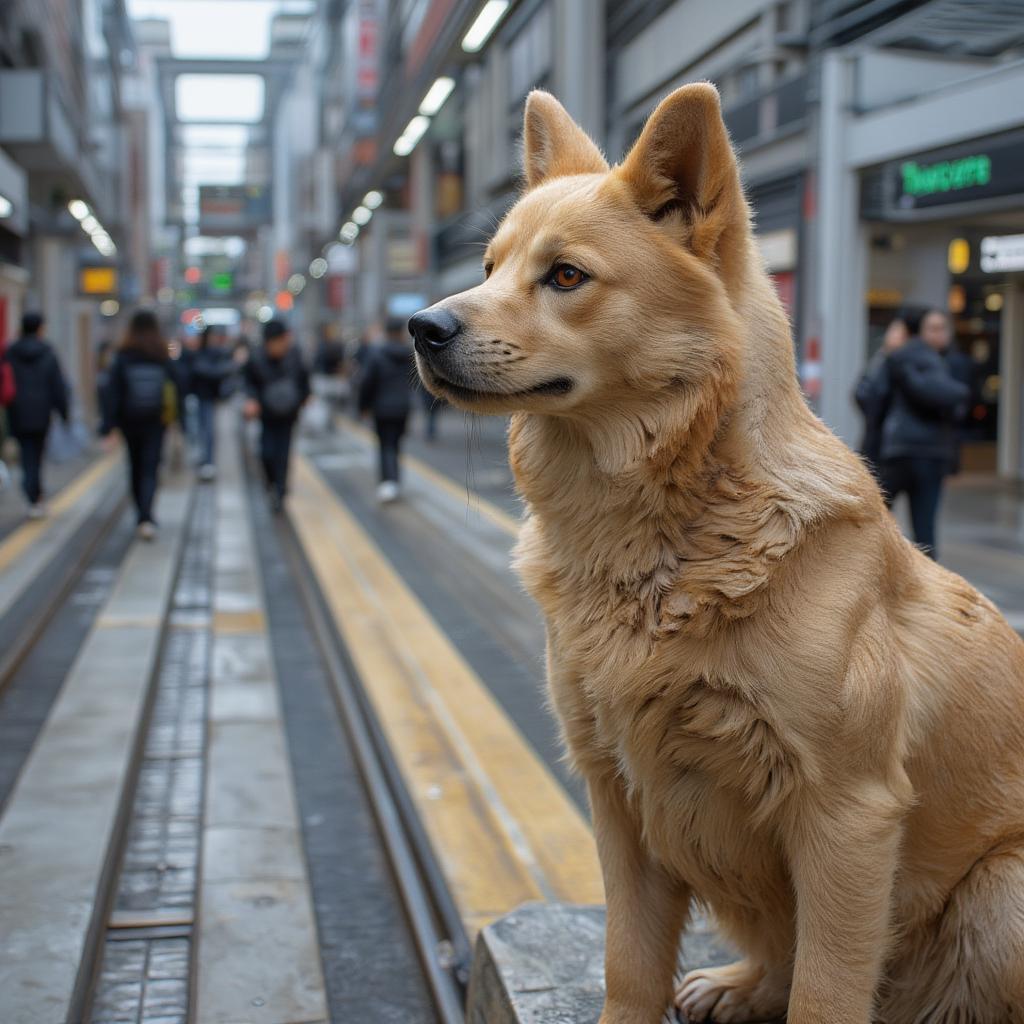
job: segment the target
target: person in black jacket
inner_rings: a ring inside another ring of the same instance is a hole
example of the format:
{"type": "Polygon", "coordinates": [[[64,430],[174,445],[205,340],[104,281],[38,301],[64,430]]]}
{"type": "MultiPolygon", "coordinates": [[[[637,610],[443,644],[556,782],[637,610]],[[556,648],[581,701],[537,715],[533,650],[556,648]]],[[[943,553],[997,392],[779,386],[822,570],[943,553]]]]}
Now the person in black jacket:
{"type": "Polygon", "coordinates": [[[292,434],[300,411],[310,393],[309,375],[299,352],[293,348],[291,333],[285,324],[273,318],[263,328],[264,346],[251,356],[245,367],[245,383],[247,395],[245,414],[248,419],[259,417],[261,424],[260,454],[272,508],[275,513],[281,512],[287,491],[287,481],[292,434]]]}
{"type": "Polygon", "coordinates": [[[169,349],[155,314],[147,310],[139,310],[134,314],[110,372],[107,420],[101,431],[108,437],[115,427],[119,428],[126,442],[131,490],[137,512],[138,536],[149,542],[156,538],[156,525],[153,513],[165,427],[177,418],[180,405],[177,376],[170,358],[169,349]]]}
{"type": "Polygon", "coordinates": [[[217,404],[225,393],[227,382],[234,370],[234,363],[230,352],[224,344],[224,331],[208,324],[203,331],[198,349],[192,354],[189,365],[189,390],[197,399],[199,446],[200,480],[211,481],[215,476],[215,418],[217,404]]]}
{"type": "Polygon", "coordinates": [[[854,398],[864,418],[864,431],[859,451],[874,476],[878,479],[881,450],[882,425],[886,416],[891,395],[888,357],[895,351],[903,346],[912,334],[918,334],[922,314],[919,310],[901,309],[887,327],[880,347],[869,362],[855,389],[854,398]]]}
{"type": "Polygon", "coordinates": [[[400,444],[405,432],[410,408],[415,373],[413,355],[404,320],[391,317],[387,323],[385,341],[370,350],[361,379],[359,394],[359,410],[362,415],[373,414],[379,443],[380,481],[378,488],[378,500],[384,503],[396,500],[399,495],[399,464],[400,444]]]}
{"type": "Polygon", "coordinates": [[[44,318],[38,313],[28,312],[22,317],[21,336],[8,350],[6,358],[13,371],[16,391],[13,403],[8,408],[9,431],[19,443],[22,472],[22,485],[29,507],[29,518],[39,518],[45,515],[41,474],[43,456],[52,416],[55,412],[67,423],[69,415],[67,386],[57,358],[52,348],[41,336],[44,325],[44,318]]]}
{"type": "Polygon", "coordinates": [[[940,309],[931,309],[921,318],[920,333],[888,357],[890,397],[889,408],[882,426],[880,476],[887,504],[891,505],[901,492],[908,493],[915,541],[932,557],[936,557],[935,525],[945,476],[949,474],[955,462],[957,441],[955,426],[966,410],[970,389],[954,378],[943,355],[952,340],[948,315],[940,309]]]}

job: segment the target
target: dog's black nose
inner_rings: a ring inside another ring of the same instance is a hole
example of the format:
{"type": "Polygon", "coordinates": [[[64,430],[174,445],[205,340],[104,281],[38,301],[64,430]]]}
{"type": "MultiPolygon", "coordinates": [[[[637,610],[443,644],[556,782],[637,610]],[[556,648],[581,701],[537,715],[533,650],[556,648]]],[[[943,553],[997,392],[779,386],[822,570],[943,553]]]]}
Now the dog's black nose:
{"type": "Polygon", "coordinates": [[[432,308],[415,313],[409,321],[409,330],[417,344],[426,350],[439,351],[450,345],[462,328],[461,322],[450,313],[442,309],[432,308]]]}

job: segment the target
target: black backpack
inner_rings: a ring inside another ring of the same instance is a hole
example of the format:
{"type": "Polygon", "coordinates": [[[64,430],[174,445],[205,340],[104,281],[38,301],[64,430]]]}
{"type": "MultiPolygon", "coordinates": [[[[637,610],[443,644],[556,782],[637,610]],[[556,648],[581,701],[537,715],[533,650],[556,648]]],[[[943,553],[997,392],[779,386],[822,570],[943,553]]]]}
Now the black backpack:
{"type": "Polygon", "coordinates": [[[139,362],[126,365],[124,371],[124,389],[123,418],[130,420],[161,419],[164,408],[164,386],[166,378],[165,368],[161,363],[139,362]]]}
{"type": "Polygon", "coordinates": [[[275,418],[285,419],[294,416],[298,411],[301,401],[301,395],[299,387],[294,375],[289,368],[285,373],[267,382],[263,390],[262,399],[262,405],[266,413],[275,418]]]}

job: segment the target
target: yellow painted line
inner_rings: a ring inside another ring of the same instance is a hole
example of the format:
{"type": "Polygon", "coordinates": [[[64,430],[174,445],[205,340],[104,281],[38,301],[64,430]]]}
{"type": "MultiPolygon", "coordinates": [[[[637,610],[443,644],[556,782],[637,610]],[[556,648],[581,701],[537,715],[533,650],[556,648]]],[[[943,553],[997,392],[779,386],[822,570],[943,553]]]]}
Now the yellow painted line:
{"type": "Polygon", "coordinates": [[[50,514],[46,519],[27,521],[13,531],[0,545],[0,573],[45,534],[95,486],[104,478],[111,473],[118,456],[112,452],[102,456],[67,485],[50,504],[50,514]]]}
{"type": "Polygon", "coordinates": [[[462,656],[371,539],[306,458],[298,458],[290,513],[308,558],[428,832],[467,927],[471,932],[527,900],[554,899],[583,903],[603,902],[603,887],[593,840],[586,820],[462,656]]]}
{"type": "MultiPolygon", "coordinates": [[[[461,487],[447,475],[437,470],[415,455],[403,454],[403,461],[421,475],[460,502],[472,501],[483,516],[499,528],[513,537],[518,537],[520,524],[518,520],[490,501],[468,487],[461,487]]],[[[370,445],[376,445],[376,438],[373,432],[354,419],[343,417],[344,427],[370,445]]]]}
{"type": "Polygon", "coordinates": [[[213,616],[213,630],[218,633],[229,634],[266,633],[266,621],[263,612],[259,610],[248,610],[246,611],[216,611],[213,616]]]}

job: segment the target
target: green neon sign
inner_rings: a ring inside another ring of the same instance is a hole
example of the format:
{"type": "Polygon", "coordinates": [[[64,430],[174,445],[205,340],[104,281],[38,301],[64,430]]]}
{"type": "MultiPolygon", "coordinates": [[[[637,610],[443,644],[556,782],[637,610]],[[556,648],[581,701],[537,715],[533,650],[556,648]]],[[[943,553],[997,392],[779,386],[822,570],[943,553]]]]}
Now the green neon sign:
{"type": "Polygon", "coordinates": [[[943,161],[928,165],[920,165],[913,161],[904,162],[900,167],[904,194],[920,197],[986,185],[991,181],[991,160],[989,156],[981,154],[948,161],[943,161]]]}

